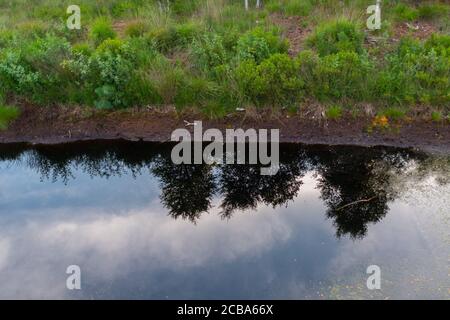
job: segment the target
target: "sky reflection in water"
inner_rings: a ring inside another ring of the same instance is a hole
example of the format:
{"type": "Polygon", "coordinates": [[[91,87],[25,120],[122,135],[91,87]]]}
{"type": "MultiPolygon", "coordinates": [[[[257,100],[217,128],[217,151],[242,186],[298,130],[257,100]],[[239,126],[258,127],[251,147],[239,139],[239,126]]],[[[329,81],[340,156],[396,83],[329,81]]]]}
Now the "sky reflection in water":
{"type": "Polygon", "coordinates": [[[281,171],[275,177],[261,177],[257,167],[239,165],[220,167],[172,165],[169,158],[170,146],[138,143],[108,143],[104,142],[54,147],[40,147],[29,150],[20,146],[0,146],[0,298],[71,298],[192,299],[201,298],[250,299],[397,298],[449,298],[450,157],[428,156],[407,151],[370,148],[282,146],[281,171]],[[82,291],[68,291],[65,286],[67,265],[78,264],[82,271],[82,291]],[[374,263],[382,269],[382,291],[369,291],[366,287],[366,268],[374,263]]]}

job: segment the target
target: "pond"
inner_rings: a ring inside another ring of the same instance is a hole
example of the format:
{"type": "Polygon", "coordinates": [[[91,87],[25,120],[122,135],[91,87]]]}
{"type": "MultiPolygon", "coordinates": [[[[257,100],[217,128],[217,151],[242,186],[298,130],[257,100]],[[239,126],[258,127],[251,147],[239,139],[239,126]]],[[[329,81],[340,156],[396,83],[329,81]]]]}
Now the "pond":
{"type": "Polygon", "coordinates": [[[280,169],[276,176],[262,176],[256,165],[173,165],[170,159],[171,145],[120,141],[101,141],[52,146],[1,145],[0,151],[0,298],[87,299],[283,299],[396,299],[405,298],[450,299],[450,156],[428,154],[402,149],[288,145],[280,146],[280,169]],[[81,290],[68,290],[66,268],[71,265],[79,266],[81,271],[81,290]],[[374,265],[381,269],[381,290],[369,290],[366,284],[368,277],[367,268],[374,265]]]}

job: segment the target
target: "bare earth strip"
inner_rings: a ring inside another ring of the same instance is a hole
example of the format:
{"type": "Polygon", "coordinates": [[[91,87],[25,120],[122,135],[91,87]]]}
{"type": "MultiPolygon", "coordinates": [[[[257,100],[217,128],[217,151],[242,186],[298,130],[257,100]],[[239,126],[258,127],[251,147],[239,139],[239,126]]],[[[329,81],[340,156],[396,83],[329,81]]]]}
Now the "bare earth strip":
{"type": "Polygon", "coordinates": [[[217,120],[202,119],[201,115],[186,114],[182,116],[170,111],[164,112],[153,110],[130,110],[107,112],[75,110],[60,108],[37,108],[32,106],[23,108],[21,117],[11,125],[7,131],[0,131],[0,143],[23,142],[37,144],[53,144],[87,140],[122,139],[134,141],[145,141],[162,142],[169,141],[172,131],[178,128],[186,128],[192,131],[194,127],[187,125],[185,121],[190,122],[197,120],[203,120],[203,130],[210,128],[217,128],[223,130],[230,128],[280,129],[280,138],[281,142],[316,144],[373,146],[383,145],[396,147],[415,148],[425,151],[450,154],[450,124],[419,120],[404,121],[396,124],[391,124],[390,129],[378,130],[369,133],[367,129],[371,123],[371,118],[344,118],[337,121],[313,120],[296,116],[279,115],[274,117],[269,115],[257,119],[238,114],[231,115],[223,119],[217,120]]]}

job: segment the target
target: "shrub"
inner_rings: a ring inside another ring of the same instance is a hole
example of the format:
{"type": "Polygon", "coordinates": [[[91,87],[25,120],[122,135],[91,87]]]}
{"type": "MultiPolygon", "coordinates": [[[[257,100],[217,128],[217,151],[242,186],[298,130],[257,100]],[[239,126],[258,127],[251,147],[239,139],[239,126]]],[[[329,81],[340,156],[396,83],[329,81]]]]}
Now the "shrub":
{"type": "Polygon", "coordinates": [[[188,45],[192,43],[195,38],[200,32],[200,28],[197,24],[189,23],[174,26],[155,29],[151,31],[146,34],[146,38],[154,42],[156,47],[160,52],[165,53],[172,51],[175,48],[184,48],[188,45]]]}
{"type": "Polygon", "coordinates": [[[252,34],[247,35],[243,36],[238,40],[237,47],[237,59],[242,61],[247,60],[254,60],[258,64],[263,60],[270,56],[270,50],[268,44],[264,38],[258,37],[252,34]]]}
{"type": "Polygon", "coordinates": [[[434,34],[425,42],[424,47],[427,52],[428,52],[432,50],[436,51],[439,55],[446,57],[450,57],[450,35],[442,35],[434,34]]]}
{"type": "Polygon", "coordinates": [[[388,65],[378,76],[376,89],[379,96],[383,97],[389,102],[413,104],[419,103],[428,104],[448,104],[450,101],[450,43],[449,36],[440,36],[434,35],[425,44],[409,39],[403,39],[395,53],[387,57],[388,65]]]}
{"type": "Polygon", "coordinates": [[[237,60],[241,61],[250,59],[255,61],[257,64],[266,59],[272,54],[279,53],[286,53],[289,46],[286,40],[282,40],[274,31],[265,31],[259,27],[246,33],[237,40],[236,53],[237,60]]]}
{"type": "Polygon", "coordinates": [[[256,105],[260,105],[260,102],[269,103],[272,105],[282,105],[284,102],[290,104],[294,102],[301,96],[304,85],[303,81],[299,77],[299,64],[297,60],[291,59],[287,54],[274,54],[260,64],[256,66],[256,62],[252,60],[243,61],[238,67],[236,71],[236,77],[245,96],[256,105]]]}
{"type": "Polygon", "coordinates": [[[62,89],[67,79],[63,78],[61,63],[70,56],[70,45],[65,39],[52,36],[47,36],[28,42],[24,42],[17,46],[6,49],[1,53],[0,66],[0,78],[4,87],[3,89],[19,95],[23,95],[29,97],[33,101],[41,103],[55,102],[64,100],[64,92],[62,89]]]}
{"type": "Polygon", "coordinates": [[[319,26],[307,40],[307,42],[311,47],[316,49],[320,56],[323,56],[337,53],[341,51],[353,51],[359,53],[359,54],[363,52],[363,46],[364,34],[361,32],[356,24],[346,20],[337,20],[339,21],[327,22],[319,26]]]}
{"type": "Polygon", "coordinates": [[[370,76],[373,66],[369,59],[365,56],[361,56],[352,51],[343,51],[335,54],[329,55],[322,58],[318,61],[313,72],[313,92],[316,97],[322,100],[327,99],[352,99],[357,100],[369,98],[370,87],[369,82],[370,76]]]}
{"type": "Polygon", "coordinates": [[[16,107],[7,106],[3,105],[0,105],[0,130],[5,130],[9,127],[7,126],[20,115],[20,110],[16,107]]]}
{"type": "Polygon", "coordinates": [[[97,46],[98,45],[108,39],[112,39],[116,38],[116,33],[113,28],[111,23],[108,19],[104,17],[99,17],[101,18],[96,19],[93,24],[90,31],[90,37],[94,42],[97,46]]]}
{"type": "Polygon", "coordinates": [[[94,84],[97,97],[95,104],[97,108],[108,108],[124,106],[122,89],[126,84],[130,78],[133,70],[132,54],[128,45],[119,40],[114,39],[110,39],[104,41],[96,50],[89,62],[92,74],[91,75],[92,83],[94,84]]]}
{"type": "Polygon", "coordinates": [[[214,34],[208,34],[193,42],[192,51],[194,58],[195,64],[198,69],[206,72],[210,72],[214,68],[227,63],[228,59],[228,55],[226,51],[223,43],[223,39],[220,35],[214,34]]]}

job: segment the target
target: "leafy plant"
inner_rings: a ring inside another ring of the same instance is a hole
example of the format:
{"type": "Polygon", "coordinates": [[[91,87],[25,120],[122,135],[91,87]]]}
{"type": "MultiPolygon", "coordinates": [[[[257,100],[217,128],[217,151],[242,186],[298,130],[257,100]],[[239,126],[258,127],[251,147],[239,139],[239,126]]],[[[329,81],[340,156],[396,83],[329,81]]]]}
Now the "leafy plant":
{"type": "Polygon", "coordinates": [[[194,57],[197,68],[204,71],[209,72],[216,67],[221,65],[226,64],[229,58],[228,54],[224,46],[223,39],[220,35],[214,34],[208,34],[193,42],[192,48],[192,52],[194,57]]]}
{"type": "Polygon", "coordinates": [[[386,69],[381,71],[378,76],[376,90],[379,96],[383,97],[390,102],[414,104],[420,103],[425,104],[448,104],[450,100],[450,37],[434,35],[424,44],[412,39],[405,39],[400,43],[396,52],[387,57],[388,64],[386,69]]]}
{"type": "Polygon", "coordinates": [[[236,71],[236,75],[241,88],[246,96],[256,105],[261,105],[260,101],[274,105],[280,105],[293,103],[297,98],[301,96],[304,83],[299,77],[299,61],[290,58],[287,54],[274,54],[264,61],[258,66],[254,60],[246,60],[239,65],[236,71]]]}
{"type": "Polygon", "coordinates": [[[367,99],[370,95],[370,75],[373,70],[373,65],[369,59],[365,56],[361,56],[352,51],[343,51],[330,55],[324,57],[319,60],[313,71],[313,94],[320,99],[352,99],[356,100],[367,99]]]}
{"type": "Polygon", "coordinates": [[[18,46],[9,48],[1,52],[0,67],[0,78],[5,89],[17,94],[29,96],[32,100],[42,103],[64,100],[64,90],[61,90],[66,80],[62,72],[61,63],[70,56],[70,45],[65,39],[49,35],[44,38],[40,38],[22,43],[18,46]]]}
{"type": "Polygon", "coordinates": [[[318,26],[312,35],[307,40],[307,42],[311,47],[316,49],[320,56],[335,54],[341,51],[352,51],[361,54],[363,51],[363,47],[364,33],[360,31],[359,27],[354,23],[347,20],[336,20],[338,21],[327,22],[318,26]]]}

